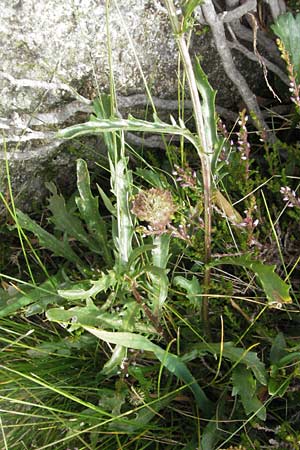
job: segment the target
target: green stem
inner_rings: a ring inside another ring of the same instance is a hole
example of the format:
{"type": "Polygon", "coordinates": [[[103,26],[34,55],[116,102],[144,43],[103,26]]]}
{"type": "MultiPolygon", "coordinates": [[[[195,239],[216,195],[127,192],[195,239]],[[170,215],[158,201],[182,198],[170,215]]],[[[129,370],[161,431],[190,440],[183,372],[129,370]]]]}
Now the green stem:
{"type": "MultiPolygon", "coordinates": [[[[204,217],[205,263],[208,264],[211,258],[211,234],[212,230],[211,219],[212,205],[211,172],[210,162],[208,154],[212,149],[209,148],[208,140],[205,132],[203,115],[192,63],[187,44],[179,22],[173,2],[173,0],[165,0],[168,11],[171,24],[183,62],[186,74],[193,106],[194,115],[199,144],[197,148],[198,154],[201,162],[202,170],[203,187],[204,195],[204,217]]],[[[203,320],[207,337],[210,337],[208,302],[208,297],[204,295],[203,306],[203,320]]],[[[210,281],[210,268],[205,270],[204,285],[204,292],[208,292],[210,281]]]]}

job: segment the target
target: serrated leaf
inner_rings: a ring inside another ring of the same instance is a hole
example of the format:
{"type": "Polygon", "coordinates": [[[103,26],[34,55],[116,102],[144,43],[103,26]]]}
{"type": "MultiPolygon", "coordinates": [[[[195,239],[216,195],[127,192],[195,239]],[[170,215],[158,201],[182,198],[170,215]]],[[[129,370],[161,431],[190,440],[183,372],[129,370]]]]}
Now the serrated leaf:
{"type": "Polygon", "coordinates": [[[257,261],[252,260],[247,256],[237,256],[239,257],[226,258],[222,258],[218,260],[215,260],[209,265],[214,266],[223,264],[236,265],[249,269],[253,271],[260,282],[268,301],[268,305],[271,307],[281,308],[283,304],[292,303],[292,300],[289,294],[290,286],[285,283],[274,271],[276,267],[275,265],[267,265],[257,261]]]}
{"type": "Polygon", "coordinates": [[[155,355],[164,366],[179,379],[186,383],[194,394],[196,402],[201,409],[204,415],[208,417],[212,414],[213,406],[212,402],[207,397],[194,378],[187,367],[180,358],[164,350],[145,337],[141,335],[126,332],[122,333],[118,332],[112,333],[97,329],[95,328],[85,327],[83,328],[100,339],[111,344],[120,345],[129,348],[151,352],[153,352],[155,355]]]}
{"type": "Polygon", "coordinates": [[[54,256],[59,256],[79,266],[84,266],[81,260],[72,249],[69,244],[67,240],[60,240],[45,230],[27,215],[22,212],[18,210],[16,212],[19,225],[24,229],[33,233],[38,239],[41,246],[46,248],[53,252],[54,256]]]}
{"type": "Polygon", "coordinates": [[[155,316],[159,317],[162,307],[168,296],[169,282],[166,269],[154,266],[145,266],[145,270],[148,274],[151,282],[147,282],[148,292],[149,298],[152,303],[152,311],[155,316]]]}
{"type": "Polygon", "coordinates": [[[271,27],[274,33],[280,38],[283,43],[285,48],[289,54],[296,74],[298,84],[300,81],[300,15],[299,13],[295,16],[290,12],[279,16],[271,27]]]}
{"type": "Polygon", "coordinates": [[[187,297],[193,307],[200,307],[202,302],[202,298],[201,295],[202,291],[198,278],[194,275],[191,280],[188,279],[182,276],[176,276],[173,281],[175,285],[183,289],[187,292],[187,297]]]}
{"type": "Polygon", "coordinates": [[[120,131],[131,131],[179,135],[184,137],[188,140],[198,149],[198,141],[188,129],[184,128],[184,129],[177,125],[171,125],[161,121],[156,117],[154,122],[150,122],[130,117],[127,119],[114,118],[108,119],[95,119],[91,121],[69,127],[59,131],[57,137],[64,139],[73,139],[73,138],[85,135],[98,134],[120,131]]]}
{"type": "Polygon", "coordinates": [[[92,299],[87,299],[86,306],[76,306],[68,309],[60,308],[49,308],[46,314],[48,320],[62,324],[66,326],[71,324],[73,328],[78,328],[86,326],[104,328],[110,330],[127,331],[153,334],[157,334],[157,332],[153,326],[144,321],[140,321],[140,307],[136,301],[127,300],[126,304],[117,311],[109,312],[104,311],[93,303],[92,299]]]}
{"type": "Polygon", "coordinates": [[[35,305],[39,306],[40,302],[46,302],[46,304],[53,303],[60,303],[59,295],[58,297],[57,292],[57,286],[61,280],[61,275],[57,274],[56,276],[52,276],[39,286],[33,286],[31,287],[25,286],[21,289],[19,293],[9,298],[6,303],[0,310],[0,318],[6,317],[15,313],[19,310],[30,305],[35,305]]]}
{"type": "Polygon", "coordinates": [[[70,237],[74,238],[92,251],[96,253],[100,253],[99,248],[95,243],[92,236],[90,236],[86,233],[85,229],[81,220],[67,209],[64,197],[58,194],[55,185],[52,183],[46,183],[46,187],[49,189],[52,194],[49,199],[49,208],[52,214],[51,222],[54,224],[57,229],[66,234],[70,237]]]}
{"type": "Polygon", "coordinates": [[[58,293],[60,296],[69,300],[85,300],[89,298],[93,298],[99,293],[103,291],[106,292],[107,289],[112,287],[117,283],[116,277],[114,271],[111,271],[106,274],[102,274],[98,280],[90,280],[91,288],[87,290],[82,288],[82,283],[74,284],[71,289],[63,290],[58,290],[58,293]]]}
{"type": "Polygon", "coordinates": [[[232,395],[235,396],[239,394],[246,414],[248,415],[254,413],[262,420],[266,420],[266,409],[257,397],[256,394],[256,383],[250,371],[245,366],[239,365],[233,369],[232,379],[233,385],[232,395]]]}
{"type": "Polygon", "coordinates": [[[279,332],[281,333],[278,333],[273,342],[272,345],[270,352],[270,360],[271,364],[277,364],[283,356],[287,355],[287,348],[285,339],[283,333],[279,332]]]}
{"type": "Polygon", "coordinates": [[[90,234],[99,245],[99,252],[101,252],[105,260],[106,264],[111,265],[112,263],[112,259],[109,247],[105,223],[100,214],[99,211],[98,197],[93,197],[90,187],[90,178],[86,162],[81,159],[77,159],[77,186],[80,197],[76,197],[75,201],[78,207],[81,217],[85,222],[90,234]]]}
{"type": "Polygon", "coordinates": [[[52,308],[47,311],[46,314],[48,320],[60,323],[66,324],[70,322],[79,326],[104,327],[111,330],[115,329],[119,330],[122,329],[122,319],[119,314],[113,314],[106,312],[101,312],[94,304],[90,302],[87,306],[83,307],[76,307],[70,308],[66,310],[62,308],[52,308]]]}
{"type": "MultiPolygon", "coordinates": [[[[250,369],[253,373],[256,379],[263,385],[267,385],[267,375],[264,363],[260,361],[256,353],[240,347],[236,347],[234,343],[230,342],[224,342],[223,347],[222,354],[224,359],[229,359],[231,362],[245,365],[247,369],[250,369]]],[[[220,344],[207,343],[201,343],[196,345],[188,352],[181,358],[185,361],[189,361],[202,356],[206,353],[209,353],[217,357],[220,355],[220,344]]]]}
{"type": "Polygon", "coordinates": [[[198,58],[195,58],[194,72],[198,89],[201,96],[201,102],[205,133],[208,148],[204,151],[210,153],[211,167],[212,172],[215,172],[220,152],[222,148],[223,139],[218,138],[216,120],[217,116],[215,106],[216,91],[211,86],[206,75],[201,66],[198,58]]]}

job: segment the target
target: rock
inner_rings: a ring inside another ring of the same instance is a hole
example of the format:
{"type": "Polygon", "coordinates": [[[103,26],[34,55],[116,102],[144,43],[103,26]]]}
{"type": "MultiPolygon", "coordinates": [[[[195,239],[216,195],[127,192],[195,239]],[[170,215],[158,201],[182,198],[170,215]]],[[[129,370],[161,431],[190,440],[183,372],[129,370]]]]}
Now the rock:
{"type": "MultiPolygon", "coordinates": [[[[176,110],[176,103],[165,100],[177,98],[178,55],[163,2],[159,0],[112,0],[108,12],[104,0],[13,0],[1,0],[0,17],[0,126],[3,149],[0,155],[1,191],[5,191],[5,157],[9,160],[13,188],[15,195],[19,194],[20,204],[27,209],[40,201],[45,193],[44,182],[50,179],[58,180],[62,186],[74,186],[74,159],[79,156],[95,158],[95,150],[87,152],[84,145],[94,145],[95,140],[64,144],[56,138],[56,131],[61,127],[85,120],[91,109],[91,100],[100,92],[108,92],[110,82],[106,16],[109,24],[113,73],[121,113],[125,115],[134,108],[143,111],[147,103],[145,92],[145,80],[152,94],[156,97],[159,110],[169,113],[171,108],[176,110]]],[[[236,93],[222,70],[210,34],[206,33],[193,39],[192,51],[204,56],[203,64],[214,86],[219,87],[218,102],[224,106],[231,107],[236,101],[236,93]]],[[[240,59],[239,65],[247,72],[250,63],[240,59]]],[[[257,72],[252,81],[257,84],[257,72]]]]}

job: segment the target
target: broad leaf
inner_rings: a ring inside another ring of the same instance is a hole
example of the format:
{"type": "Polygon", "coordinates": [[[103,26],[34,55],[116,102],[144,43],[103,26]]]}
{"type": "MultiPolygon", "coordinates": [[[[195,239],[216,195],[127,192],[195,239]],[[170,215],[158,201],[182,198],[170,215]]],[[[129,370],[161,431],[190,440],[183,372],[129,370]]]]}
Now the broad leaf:
{"type": "Polygon", "coordinates": [[[283,304],[290,303],[292,302],[289,292],[290,286],[285,283],[274,271],[276,267],[275,265],[267,265],[260,262],[251,260],[248,256],[237,256],[239,257],[226,258],[222,258],[218,260],[214,260],[210,265],[213,266],[225,264],[241,266],[245,268],[253,271],[260,282],[268,300],[268,305],[271,307],[281,308],[283,304]]]}
{"type": "Polygon", "coordinates": [[[232,377],[233,387],[232,393],[234,397],[239,394],[246,414],[248,415],[254,413],[262,420],[266,420],[266,409],[257,397],[256,392],[256,382],[251,373],[249,369],[241,365],[234,368],[232,377]]]}
{"type": "Polygon", "coordinates": [[[76,240],[80,242],[87,248],[96,253],[100,253],[98,245],[94,242],[93,236],[89,236],[86,231],[81,220],[71,212],[67,209],[64,197],[62,195],[58,195],[55,185],[51,182],[52,183],[46,183],[46,187],[49,189],[52,194],[49,199],[49,208],[53,216],[50,221],[55,225],[55,227],[59,230],[67,235],[67,236],[75,238],[76,240]]]}
{"type": "MultiPolygon", "coordinates": [[[[233,363],[238,363],[244,365],[252,371],[256,379],[263,385],[267,385],[267,376],[265,367],[264,363],[260,361],[256,353],[240,347],[236,347],[233,342],[226,342],[223,344],[223,348],[222,352],[223,358],[228,359],[233,363]]],[[[185,361],[189,361],[202,356],[207,353],[209,353],[215,356],[220,356],[220,344],[214,344],[200,343],[193,346],[192,350],[186,353],[182,359],[185,361]]]]}
{"type": "Polygon", "coordinates": [[[281,358],[287,355],[288,354],[286,342],[283,333],[279,332],[273,341],[270,353],[270,360],[271,364],[278,364],[281,358]]]}
{"type": "Polygon", "coordinates": [[[86,327],[83,328],[100,339],[111,344],[120,345],[138,350],[153,352],[155,355],[164,366],[179,379],[186,383],[192,391],[199,407],[207,418],[212,414],[213,406],[212,402],[207,397],[194,378],[187,367],[180,358],[164,350],[149,340],[145,337],[141,335],[126,332],[122,333],[116,332],[117,333],[108,332],[94,328],[86,327]]]}
{"type": "Polygon", "coordinates": [[[187,297],[190,302],[191,306],[199,308],[201,306],[202,300],[201,296],[202,290],[199,282],[196,276],[193,276],[191,280],[188,279],[182,276],[176,276],[173,281],[175,285],[183,289],[187,292],[187,297]]]}

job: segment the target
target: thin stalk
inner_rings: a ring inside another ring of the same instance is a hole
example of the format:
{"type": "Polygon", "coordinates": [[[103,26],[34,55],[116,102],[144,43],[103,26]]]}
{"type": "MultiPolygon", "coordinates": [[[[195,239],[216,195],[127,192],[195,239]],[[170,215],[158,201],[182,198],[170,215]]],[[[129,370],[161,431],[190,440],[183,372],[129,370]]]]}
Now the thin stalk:
{"type": "MultiPolygon", "coordinates": [[[[203,187],[204,197],[204,231],[205,253],[205,263],[208,264],[211,258],[211,236],[212,230],[211,219],[212,205],[211,172],[210,162],[208,154],[212,149],[209,148],[208,141],[205,132],[203,114],[192,63],[185,37],[180,25],[173,2],[173,0],[165,0],[168,11],[171,24],[178,46],[186,74],[193,106],[194,116],[199,144],[197,148],[198,154],[201,162],[202,170],[203,187]]],[[[204,297],[203,304],[203,321],[206,328],[207,337],[210,337],[210,331],[208,317],[208,297],[204,297]]],[[[210,268],[205,269],[204,284],[204,290],[206,294],[208,290],[210,282],[210,268]]]]}

